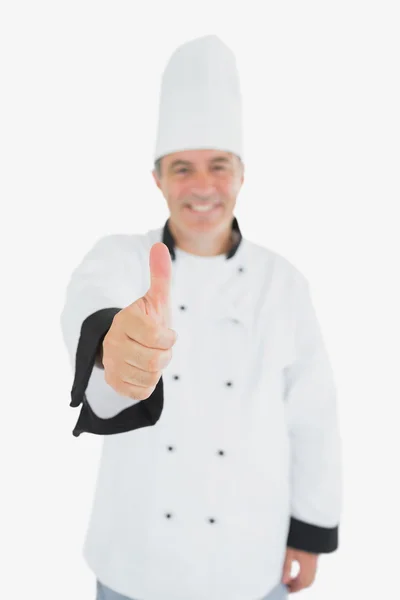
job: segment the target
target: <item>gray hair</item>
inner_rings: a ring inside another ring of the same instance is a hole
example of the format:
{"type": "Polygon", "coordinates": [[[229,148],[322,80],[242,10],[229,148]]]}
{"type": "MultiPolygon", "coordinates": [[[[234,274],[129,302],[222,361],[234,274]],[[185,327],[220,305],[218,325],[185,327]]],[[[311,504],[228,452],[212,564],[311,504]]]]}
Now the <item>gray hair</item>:
{"type": "Polygon", "coordinates": [[[162,157],[161,157],[157,159],[154,164],[154,168],[158,178],[162,177],[161,176],[161,165],[162,157]]]}

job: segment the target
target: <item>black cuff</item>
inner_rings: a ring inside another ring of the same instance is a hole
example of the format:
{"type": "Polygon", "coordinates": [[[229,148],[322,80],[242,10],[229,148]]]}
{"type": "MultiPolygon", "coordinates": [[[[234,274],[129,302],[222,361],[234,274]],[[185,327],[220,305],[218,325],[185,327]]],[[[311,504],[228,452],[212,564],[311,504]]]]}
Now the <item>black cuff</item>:
{"type": "Polygon", "coordinates": [[[147,399],[125,409],[112,418],[102,419],[95,414],[89,404],[85,393],[94,367],[96,357],[101,344],[111,325],[114,317],[122,309],[118,308],[107,308],[97,311],[85,319],[82,325],[76,354],[75,375],[71,393],[71,399],[70,406],[77,407],[82,404],[81,412],[72,433],[76,437],[85,432],[103,435],[125,432],[147,426],[154,425],[160,417],[163,407],[163,383],[161,377],[151,396],[147,399]]]}
{"type": "Polygon", "coordinates": [[[292,517],[290,524],[287,546],[296,549],[316,554],[327,553],[334,552],[338,547],[338,534],[339,526],[328,528],[321,527],[306,523],[292,517]]]}
{"type": "Polygon", "coordinates": [[[154,425],[160,417],[163,409],[163,381],[161,377],[155,389],[148,399],[141,401],[136,404],[125,409],[113,417],[105,419],[98,417],[93,411],[87,401],[85,393],[83,397],[83,405],[78,420],[72,433],[76,437],[85,432],[101,435],[108,435],[126,432],[145,427],[154,425]]]}
{"type": "Polygon", "coordinates": [[[95,312],[86,318],[82,325],[76,353],[75,368],[75,376],[71,392],[71,399],[70,406],[75,407],[79,406],[83,401],[85,392],[95,363],[96,356],[101,344],[111,325],[114,317],[122,309],[118,308],[106,308],[95,312]]]}

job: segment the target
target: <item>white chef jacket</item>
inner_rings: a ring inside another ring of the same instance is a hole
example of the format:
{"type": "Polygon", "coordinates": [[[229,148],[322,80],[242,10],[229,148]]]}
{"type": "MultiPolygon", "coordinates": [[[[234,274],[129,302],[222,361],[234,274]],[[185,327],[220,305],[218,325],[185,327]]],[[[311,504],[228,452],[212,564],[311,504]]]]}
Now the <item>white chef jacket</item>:
{"type": "Polygon", "coordinates": [[[319,554],[333,552],[338,548],[338,531],[341,509],[341,452],[335,384],[305,276],[284,257],[243,237],[235,217],[232,226],[239,238],[229,255],[198,257],[176,248],[168,223],[143,235],[114,234],[98,239],[71,275],[61,319],[62,331],[74,371],[71,406],[82,406],[73,435],[87,432],[104,436],[95,494],[83,552],[86,563],[100,581],[121,594],[140,600],[257,600],[268,594],[280,581],[287,546],[319,554]],[[172,256],[171,326],[178,334],[172,357],[151,397],[139,402],[117,394],[104,380],[104,371],[94,364],[95,354],[116,313],[146,293],[150,285],[149,252],[154,243],[164,240],[172,256]]]}

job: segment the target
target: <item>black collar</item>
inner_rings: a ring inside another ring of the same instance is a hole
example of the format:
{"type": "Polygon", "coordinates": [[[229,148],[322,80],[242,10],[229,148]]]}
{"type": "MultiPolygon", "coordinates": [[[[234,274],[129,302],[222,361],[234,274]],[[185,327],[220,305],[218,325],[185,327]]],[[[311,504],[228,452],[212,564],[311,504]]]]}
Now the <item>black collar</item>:
{"type": "MultiPolygon", "coordinates": [[[[242,236],[237,219],[234,216],[232,223],[232,232],[237,232],[234,235],[234,241],[232,246],[229,251],[226,255],[226,259],[232,258],[236,253],[242,240],[242,236]]],[[[168,247],[172,260],[175,260],[176,256],[175,251],[175,241],[169,226],[169,218],[165,224],[163,229],[163,233],[162,242],[168,247]]]]}

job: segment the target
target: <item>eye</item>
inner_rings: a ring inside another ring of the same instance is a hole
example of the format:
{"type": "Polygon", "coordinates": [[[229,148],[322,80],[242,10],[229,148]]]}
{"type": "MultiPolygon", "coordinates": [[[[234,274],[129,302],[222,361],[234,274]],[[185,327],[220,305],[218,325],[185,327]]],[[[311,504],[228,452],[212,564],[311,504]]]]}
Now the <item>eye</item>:
{"type": "Polygon", "coordinates": [[[183,167],[182,168],[177,170],[176,173],[179,173],[177,174],[188,172],[188,169],[183,167]]]}

